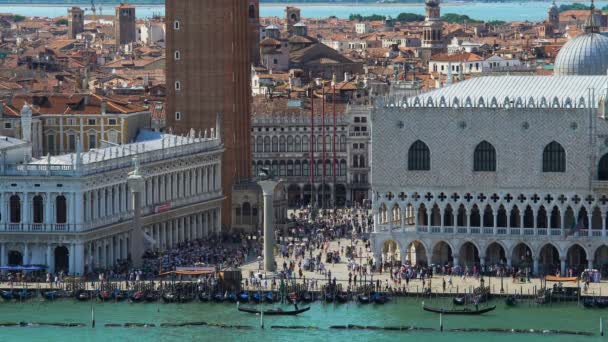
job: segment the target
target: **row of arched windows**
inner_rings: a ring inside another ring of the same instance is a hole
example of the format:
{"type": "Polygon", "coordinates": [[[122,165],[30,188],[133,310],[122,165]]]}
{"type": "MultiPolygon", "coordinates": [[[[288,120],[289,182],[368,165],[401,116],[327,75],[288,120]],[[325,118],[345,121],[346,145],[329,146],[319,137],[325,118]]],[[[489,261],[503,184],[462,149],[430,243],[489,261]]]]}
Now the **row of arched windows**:
{"type": "MultiPolygon", "coordinates": [[[[272,137],[268,136],[264,137],[259,136],[255,139],[254,152],[262,153],[275,152],[309,152],[311,148],[310,137],[308,136],[288,136],[272,137]]],[[[336,138],[336,150],[342,152],[346,152],[346,135],[342,135],[336,138]]],[[[323,148],[323,136],[313,136],[313,143],[315,143],[315,151],[321,151],[323,148]]],[[[325,135],[325,147],[326,151],[333,151],[333,135],[325,135]]]]}
{"type": "MultiPolygon", "coordinates": [[[[274,175],[282,177],[301,176],[310,176],[311,166],[309,160],[299,161],[301,160],[275,161],[277,160],[272,161],[266,160],[265,162],[259,161],[253,163],[253,174],[256,175],[264,168],[269,169],[274,175]]],[[[336,160],[335,164],[336,176],[346,176],[347,168],[347,161],[343,159],[341,160],[336,160]]],[[[322,176],[323,172],[323,164],[322,160],[316,160],[314,167],[316,176],[322,176]]],[[[331,160],[325,160],[325,172],[326,176],[333,176],[333,171],[334,171],[331,160]]]]}
{"type": "MultiPolygon", "coordinates": [[[[496,172],[496,165],[497,161],[496,154],[496,150],[492,144],[486,141],[483,141],[476,146],[474,151],[473,166],[473,171],[478,172],[496,172]]],[[[543,151],[542,166],[543,172],[566,172],[566,156],[564,148],[558,143],[554,141],[545,146],[543,151]]],[[[431,167],[431,159],[429,147],[421,140],[417,140],[410,147],[408,151],[408,170],[413,171],[429,171],[431,167]]],[[[605,175],[608,180],[608,159],[605,160],[606,170],[605,175]]]]}
{"type": "MultiPolygon", "coordinates": [[[[22,223],[22,203],[21,199],[18,195],[14,195],[9,198],[9,223],[22,223]]],[[[35,195],[32,200],[32,210],[31,214],[33,224],[40,224],[44,223],[45,216],[44,205],[44,198],[40,195],[35,195]]],[[[63,224],[67,223],[67,199],[62,195],[56,197],[55,202],[55,222],[58,224],[63,224]]]]}

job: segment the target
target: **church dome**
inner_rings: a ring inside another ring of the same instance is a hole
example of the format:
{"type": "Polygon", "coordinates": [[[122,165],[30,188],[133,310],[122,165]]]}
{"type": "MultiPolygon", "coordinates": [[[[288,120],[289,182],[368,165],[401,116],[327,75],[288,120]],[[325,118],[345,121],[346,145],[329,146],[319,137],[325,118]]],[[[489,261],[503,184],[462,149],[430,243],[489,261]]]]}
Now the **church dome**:
{"type": "Polygon", "coordinates": [[[559,52],[555,60],[554,71],[554,75],[606,75],[608,71],[608,37],[602,35],[596,32],[587,32],[571,40],[564,45],[559,52]]]}

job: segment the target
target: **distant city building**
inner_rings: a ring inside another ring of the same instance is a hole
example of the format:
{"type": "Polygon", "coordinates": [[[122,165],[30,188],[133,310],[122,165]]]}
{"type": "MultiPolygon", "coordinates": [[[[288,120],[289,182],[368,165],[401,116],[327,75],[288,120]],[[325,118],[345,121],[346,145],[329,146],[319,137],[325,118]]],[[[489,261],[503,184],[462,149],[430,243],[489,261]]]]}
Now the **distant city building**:
{"type": "Polygon", "coordinates": [[[271,101],[257,97],[253,108],[252,141],[254,158],[252,166],[255,174],[262,169],[268,169],[285,181],[284,185],[287,193],[287,204],[291,209],[313,204],[319,207],[342,207],[348,204],[360,203],[368,198],[369,186],[369,147],[370,143],[369,126],[369,108],[363,105],[347,105],[341,100],[336,105],[335,136],[334,131],[333,104],[328,100],[325,104],[325,124],[322,120],[322,100],[314,100],[314,132],[312,128],[310,102],[307,98],[293,99],[278,98],[271,101]]]}
{"type": "Polygon", "coordinates": [[[137,41],[136,20],[136,10],[135,6],[126,3],[122,3],[115,7],[115,38],[117,46],[121,46],[136,42],[137,41]]]}
{"type": "Polygon", "coordinates": [[[68,39],[76,39],[78,34],[84,31],[84,11],[79,7],[73,7],[68,10],[68,39]]]}
{"type": "Polygon", "coordinates": [[[295,7],[287,6],[285,10],[285,22],[284,29],[288,34],[292,34],[293,32],[293,26],[298,23],[301,22],[301,11],[299,8],[295,7]]]}
{"type": "Polygon", "coordinates": [[[432,54],[443,52],[445,48],[445,43],[443,39],[443,27],[441,19],[440,0],[425,0],[426,10],[426,15],[423,27],[423,35],[421,45],[421,57],[424,62],[429,60],[432,54]]]}

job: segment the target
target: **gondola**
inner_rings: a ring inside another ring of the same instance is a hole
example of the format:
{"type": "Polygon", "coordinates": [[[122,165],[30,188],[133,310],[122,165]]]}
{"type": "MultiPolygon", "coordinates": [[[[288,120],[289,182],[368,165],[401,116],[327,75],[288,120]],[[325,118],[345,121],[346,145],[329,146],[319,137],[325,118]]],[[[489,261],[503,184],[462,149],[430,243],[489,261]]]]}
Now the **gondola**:
{"type": "Polygon", "coordinates": [[[159,297],[157,293],[152,291],[146,293],[144,299],[146,302],[150,303],[158,301],[159,297]]]}
{"type": "Polygon", "coordinates": [[[238,294],[238,301],[243,302],[245,303],[249,301],[249,294],[246,292],[242,292],[238,294]]]}
{"type": "Polygon", "coordinates": [[[324,297],[326,302],[329,303],[334,302],[335,298],[335,296],[331,293],[325,293],[324,297]]]}
{"type": "Polygon", "coordinates": [[[15,298],[15,295],[13,291],[6,291],[2,290],[4,291],[0,291],[0,297],[5,300],[11,300],[15,298]]]}
{"type": "Polygon", "coordinates": [[[374,293],[371,297],[372,302],[376,304],[384,304],[388,302],[389,300],[389,296],[385,294],[378,293],[374,293]]]}
{"type": "Polygon", "coordinates": [[[452,302],[453,302],[454,305],[459,305],[457,306],[465,305],[466,301],[466,297],[464,296],[457,296],[459,297],[454,297],[452,302]]]}
{"type": "Polygon", "coordinates": [[[173,293],[163,293],[161,296],[163,302],[168,303],[173,303],[177,301],[177,296],[173,293]]]}
{"type": "Polygon", "coordinates": [[[372,301],[371,300],[369,295],[363,295],[365,294],[357,296],[357,299],[360,304],[368,304],[372,301]]]}
{"type": "Polygon", "coordinates": [[[423,308],[424,311],[449,315],[478,315],[490,312],[496,309],[496,306],[493,306],[480,309],[465,308],[456,310],[454,309],[435,308],[424,305],[423,308]]]}
{"type": "Polygon", "coordinates": [[[253,302],[258,303],[261,301],[262,301],[263,296],[262,295],[260,292],[256,292],[252,294],[251,298],[253,302]]]}
{"type": "Polygon", "coordinates": [[[338,293],[336,296],[336,302],[340,303],[344,303],[348,302],[349,299],[348,294],[344,293],[338,293]]]}
{"type": "Polygon", "coordinates": [[[264,295],[264,301],[267,303],[274,303],[275,301],[273,292],[269,292],[264,295]]]}
{"type": "Polygon", "coordinates": [[[112,292],[108,291],[100,291],[98,295],[98,299],[105,302],[106,301],[110,301],[113,299],[112,292]]]}
{"type": "Polygon", "coordinates": [[[87,301],[91,299],[91,295],[86,291],[84,290],[80,290],[75,293],[75,298],[79,301],[87,301]]]}
{"type": "Polygon", "coordinates": [[[117,289],[113,291],[112,295],[115,301],[122,301],[126,299],[127,299],[128,295],[127,297],[126,293],[120,290],[117,289]]]}
{"type": "Polygon", "coordinates": [[[133,303],[139,303],[144,301],[145,295],[143,292],[138,291],[134,293],[132,293],[129,297],[129,301],[133,303]]]}
{"type": "Polygon", "coordinates": [[[505,304],[508,306],[513,307],[517,305],[518,303],[518,301],[516,297],[514,296],[508,296],[505,300],[505,304]]]}
{"type": "Polygon", "coordinates": [[[237,302],[237,298],[238,298],[237,294],[233,293],[231,293],[226,296],[226,299],[231,302],[237,302]]]}
{"type": "Polygon", "coordinates": [[[15,299],[19,300],[21,301],[30,299],[35,297],[36,295],[36,293],[35,292],[31,292],[25,289],[22,289],[24,290],[15,293],[15,299]]]}
{"type": "Polygon", "coordinates": [[[46,291],[42,293],[43,298],[50,301],[66,297],[66,293],[63,291],[58,290],[56,291],[52,290],[50,291],[46,291]]]}
{"type": "Polygon", "coordinates": [[[191,294],[181,294],[179,295],[178,295],[175,301],[178,303],[188,303],[194,301],[196,296],[195,296],[191,294]]]}
{"type": "Polygon", "coordinates": [[[217,293],[212,296],[213,301],[217,302],[219,303],[224,301],[225,300],[225,296],[224,295],[220,293],[217,293]]]}
{"type": "Polygon", "coordinates": [[[209,294],[205,292],[202,292],[198,294],[198,299],[202,302],[208,302],[210,300],[210,296],[209,294]]]}
{"type": "Polygon", "coordinates": [[[296,310],[286,311],[280,308],[276,309],[272,309],[260,311],[260,310],[253,308],[249,308],[237,306],[238,311],[256,314],[260,314],[262,311],[264,315],[275,316],[294,316],[307,311],[311,309],[309,307],[298,309],[296,305],[296,310]]]}
{"type": "Polygon", "coordinates": [[[607,299],[603,299],[593,298],[588,297],[584,299],[583,300],[583,306],[586,308],[604,308],[608,307],[608,301],[607,299]]]}
{"type": "Polygon", "coordinates": [[[300,297],[300,300],[305,303],[310,303],[315,300],[312,294],[308,292],[304,292],[300,297]]]}

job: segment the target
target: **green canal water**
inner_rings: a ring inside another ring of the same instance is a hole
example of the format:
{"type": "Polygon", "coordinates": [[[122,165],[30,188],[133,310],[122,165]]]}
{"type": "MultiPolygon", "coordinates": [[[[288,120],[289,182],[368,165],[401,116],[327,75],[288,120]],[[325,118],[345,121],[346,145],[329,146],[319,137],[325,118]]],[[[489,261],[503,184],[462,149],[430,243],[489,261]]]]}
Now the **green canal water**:
{"type": "MultiPolygon", "coordinates": [[[[178,305],[168,304],[94,303],[96,327],[91,329],[91,303],[84,303],[68,300],[50,303],[39,300],[22,303],[0,303],[0,322],[39,322],[50,323],[63,322],[86,323],[86,327],[67,328],[51,327],[0,327],[0,341],[196,341],[346,341],[386,341],[405,340],[432,341],[489,341],[493,342],[506,341],[597,341],[608,340],[599,336],[599,322],[601,315],[608,319],[608,311],[585,309],[574,304],[563,304],[541,307],[524,304],[516,308],[507,308],[502,301],[496,302],[498,308],[494,312],[480,316],[444,316],[444,332],[439,332],[439,315],[422,311],[420,300],[410,298],[395,300],[387,305],[332,304],[314,303],[311,310],[297,317],[265,317],[265,329],[260,329],[260,318],[255,315],[237,312],[235,305],[226,304],[196,303],[178,305]],[[566,330],[592,332],[595,336],[546,335],[502,333],[458,333],[445,331],[457,328],[501,328],[566,330]],[[368,326],[413,326],[437,329],[430,332],[417,331],[345,330],[330,329],[330,325],[345,325],[349,324],[368,326]],[[252,329],[244,330],[206,326],[170,328],[160,327],[161,323],[198,322],[251,326],[252,329]],[[108,328],[103,325],[110,323],[121,324],[128,323],[154,323],[157,327],[147,328],[108,328]],[[317,327],[309,330],[287,330],[271,329],[272,325],[317,327]]],[[[441,305],[436,301],[426,301],[431,305],[441,305]]]]}

